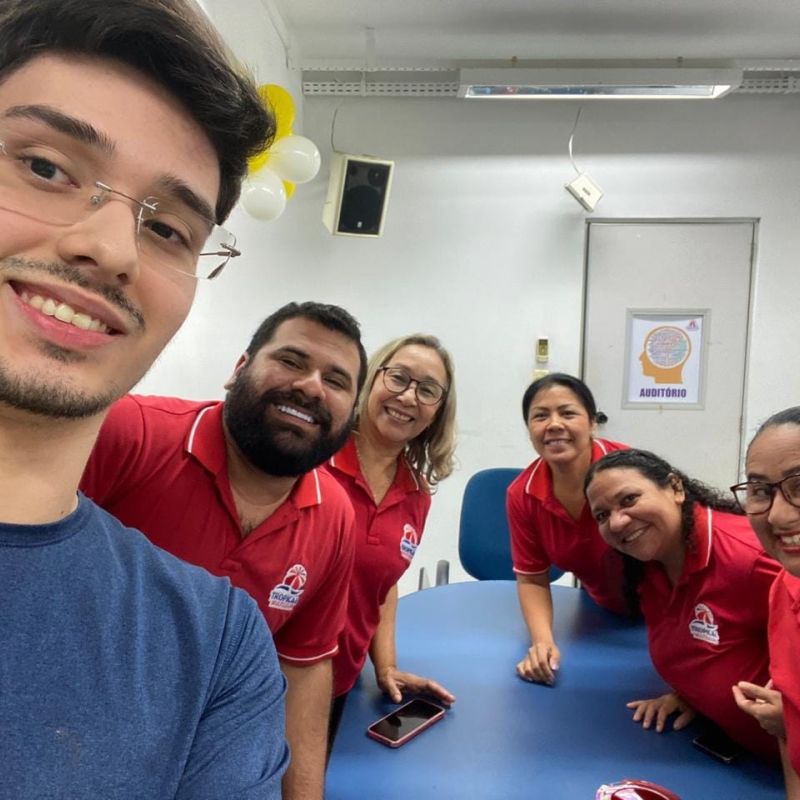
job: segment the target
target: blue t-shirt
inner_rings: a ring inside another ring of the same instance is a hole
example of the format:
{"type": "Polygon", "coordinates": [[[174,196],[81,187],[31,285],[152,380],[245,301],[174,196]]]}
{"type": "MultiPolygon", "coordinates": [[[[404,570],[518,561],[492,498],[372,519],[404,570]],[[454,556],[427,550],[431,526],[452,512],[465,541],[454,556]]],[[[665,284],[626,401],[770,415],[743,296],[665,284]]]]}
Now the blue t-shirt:
{"type": "Polygon", "coordinates": [[[0,525],[0,797],[18,800],[60,798],[72,800],[160,800],[164,798],[247,800],[280,798],[281,779],[289,757],[284,737],[283,680],[269,632],[254,602],[225,579],[216,578],[163,552],[80,495],[78,509],[62,521],[46,525],[0,525]]]}

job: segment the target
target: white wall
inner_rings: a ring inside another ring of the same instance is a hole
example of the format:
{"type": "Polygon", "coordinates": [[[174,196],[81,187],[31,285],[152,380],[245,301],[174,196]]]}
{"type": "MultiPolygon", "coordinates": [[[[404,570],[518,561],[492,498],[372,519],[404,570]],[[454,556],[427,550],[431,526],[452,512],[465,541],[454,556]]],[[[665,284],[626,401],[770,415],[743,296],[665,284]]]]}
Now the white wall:
{"type": "MultiPolygon", "coordinates": [[[[458,511],[464,482],[476,470],[487,466],[525,465],[532,457],[518,404],[533,371],[533,346],[538,334],[551,337],[550,370],[577,371],[579,362],[585,216],[562,187],[574,175],[565,150],[577,107],[570,103],[499,104],[449,100],[308,98],[303,126],[294,128],[316,141],[323,154],[323,172],[313,183],[299,187],[280,221],[260,224],[236,210],[228,224],[239,236],[245,254],[219,282],[201,288],[190,320],[139,389],[197,397],[221,396],[223,382],[256,325],[270,312],[288,300],[317,299],[344,305],[361,321],[368,351],[394,336],[422,329],[439,335],[455,356],[459,399],[460,470],[440,487],[415,565],[432,568],[438,558],[449,558],[457,580],[461,578],[456,549],[458,511]],[[339,106],[334,139],[337,150],[396,159],[396,171],[384,237],[375,241],[330,236],[321,224],[333,112],[339,106]]],[[[800,164],[797,141],[800,107],[797,96],[734,96],[717,102],[611,103],[586,104],[575,140],[576,160],[607,192],[596,212],[604,217],[757,217],[760,223],[747,406],[750,429],[772,411],[800,401],[800,383],[793,356],[800,338],[797,304],[800,282],[796,253],[800,247],[800,164]]],[[[297,77],[277,68],[273,76],[259,65],[259,79],[288,86],[297,77]]],[[[415,568],[404,578],[400,588],[407,592],[416,582],[415,568]]]]}
{"type": "Polygon", "coordinates": [[[277,83],[291,91],[297,101],[298,109],[301,113],[299,73],[291,71],[288,66],[291,61],[292,42],[278,13],[272,7],[270,0],[218,0],[202,0],[202,5],[238,59],[250,69],[258,83],[277,83]]]}

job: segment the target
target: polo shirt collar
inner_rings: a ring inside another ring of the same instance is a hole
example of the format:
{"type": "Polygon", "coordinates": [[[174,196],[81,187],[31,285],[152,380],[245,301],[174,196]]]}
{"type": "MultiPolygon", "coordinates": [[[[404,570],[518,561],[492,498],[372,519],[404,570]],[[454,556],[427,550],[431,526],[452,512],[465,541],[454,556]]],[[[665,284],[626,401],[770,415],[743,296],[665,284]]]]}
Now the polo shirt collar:
{"type": "MultiPolygon", "coordinates": [[[[525,487],[525,492],[543,502],[553,496],[552,475],[549,464],[540,456],[534,463],[533,469],[525,487]]],[[[602,440],[592,439],[592,445],[591,464],[595,463],[609,451],[602,440]]]]}
{"type": "MultiPolygon", "coordinates": [[[[357,433],[353,432],[348,439],[345,444],[329,461],[330,466],[346,474],[355,479],[363,478],[356,443],[357,433]]],[[[398,461],[397,473],[392,485],[407,493],[420,490],[420,481],[409,466],[405,458],[401,457],[398,461]]]]}
{"type": "Polygon", "coordinates": [[[294,487],[290,498],[298,508],[303,508],[316,506],[322,504],[322,491],[318,469],[315,468],[310,471],[301,475],[294,487]]]}
{"type": "MultiPolygon", "coordinates": [[[[200,408],[187,436],[185,444],[185,452],[199,462],[206,470],[215,475],[223,474],[227,482],[227,451],[222,421],[224,404],[221,400],[217,402],[200,408]]],[[[322,491],[317,468],[300,476],[288,497],[298,509],[322,504],[322,491]]]]}
{"type": "Polygon", "coordinates": [[[782,577],[783,584],[792,602],[792,609],[796,616],[800,617],[800,579],[785,570],[779,575],[779,579],[782,577]]]}
{"type": "Polygon", "coordinates": [[[330,466],[354,478],[360,474],[360,465],[354,438],[352,433],[341,449],[330,458],[329,462],[330,466]]]}
{"type": "Polygon", "coordinates": [[[691,546],[687,547],[682,576],[683,578],[706,568],[710,560],[713,542],[713,513],[711,508],[695,502],[694,515],[694,520],[691,546]]]}
{"type": "Polygon", "coordinates": [[[189,431],[184,445],[186,453],[198,461],[211,473],[218,474],[226,468],[226,445],[224,436],[222,420],[224,403],[219,401],[199,408],[194,421],[189,431]]]}

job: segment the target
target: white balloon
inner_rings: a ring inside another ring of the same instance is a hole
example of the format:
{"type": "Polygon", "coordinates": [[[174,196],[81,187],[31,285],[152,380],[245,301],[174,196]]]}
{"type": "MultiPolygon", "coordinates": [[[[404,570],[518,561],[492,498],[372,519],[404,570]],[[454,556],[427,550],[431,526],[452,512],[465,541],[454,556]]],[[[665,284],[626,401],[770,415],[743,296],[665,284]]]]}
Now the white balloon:
{"type": "Polygon", "coordinates": [[[248,179],[244,182],[241,197],[241,202],[244,209],[248,214],[256,219],[264,221],[271,221],[277,219],[284,211],[287,199],[285,188],[281,179],[275,172],[267,168],[263,168],[253,177],[248,179]]]}
{"type": "Polygon", "coordinates": [[[319,151],[314,143],[308,138],[297,135],[292,135],[277,140],[269,150],[269,168],[273,170],[284,180],[296,183],[304,183],[313,179],[320,169],[321,159],[319,151]]]}

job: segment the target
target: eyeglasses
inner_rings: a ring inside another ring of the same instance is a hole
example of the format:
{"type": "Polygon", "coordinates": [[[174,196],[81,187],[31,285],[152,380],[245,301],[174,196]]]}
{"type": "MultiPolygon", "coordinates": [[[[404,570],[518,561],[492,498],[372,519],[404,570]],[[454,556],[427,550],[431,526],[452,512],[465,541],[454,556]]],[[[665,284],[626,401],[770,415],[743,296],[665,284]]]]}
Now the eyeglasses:
{"type": "Polygon", "coordinates": [[[756,515],[768,513],[773,505],[775,494],[779,490],[788,504],[800,509],[800,474],[793,474],[775,482],[750,481],[741,483],[730,487],[739,505],[747,515],[756,515]]]}
{"type": "Polygon", "coordinates": [[[414,380],[403,368],[389,367],[382,367],[378,370],[383,373],[383,382],[385,387],[394,394],[402,394],[414,383],[416,399],[423,405],[434,405],[440,402],[448,391],[438,383],[432,380],[414,380]]]}
{"type": "Polygon", "coordinates": [[[236,247],[236,237],[230,232],[182,204],[151,197],[138,200],[96,179],[89,159],[78,151],[46,143],[40,135],[33,136],[11,128],[0,128],[0,207],[41,222],[54,225],[72,225],[87,218],[96,208],[113,199],[120,199],[132,204],[139,255],[144,263],[153,262],[194,278],[210,280],[218,276],[230,259],[241,254],[236,247]]]}

